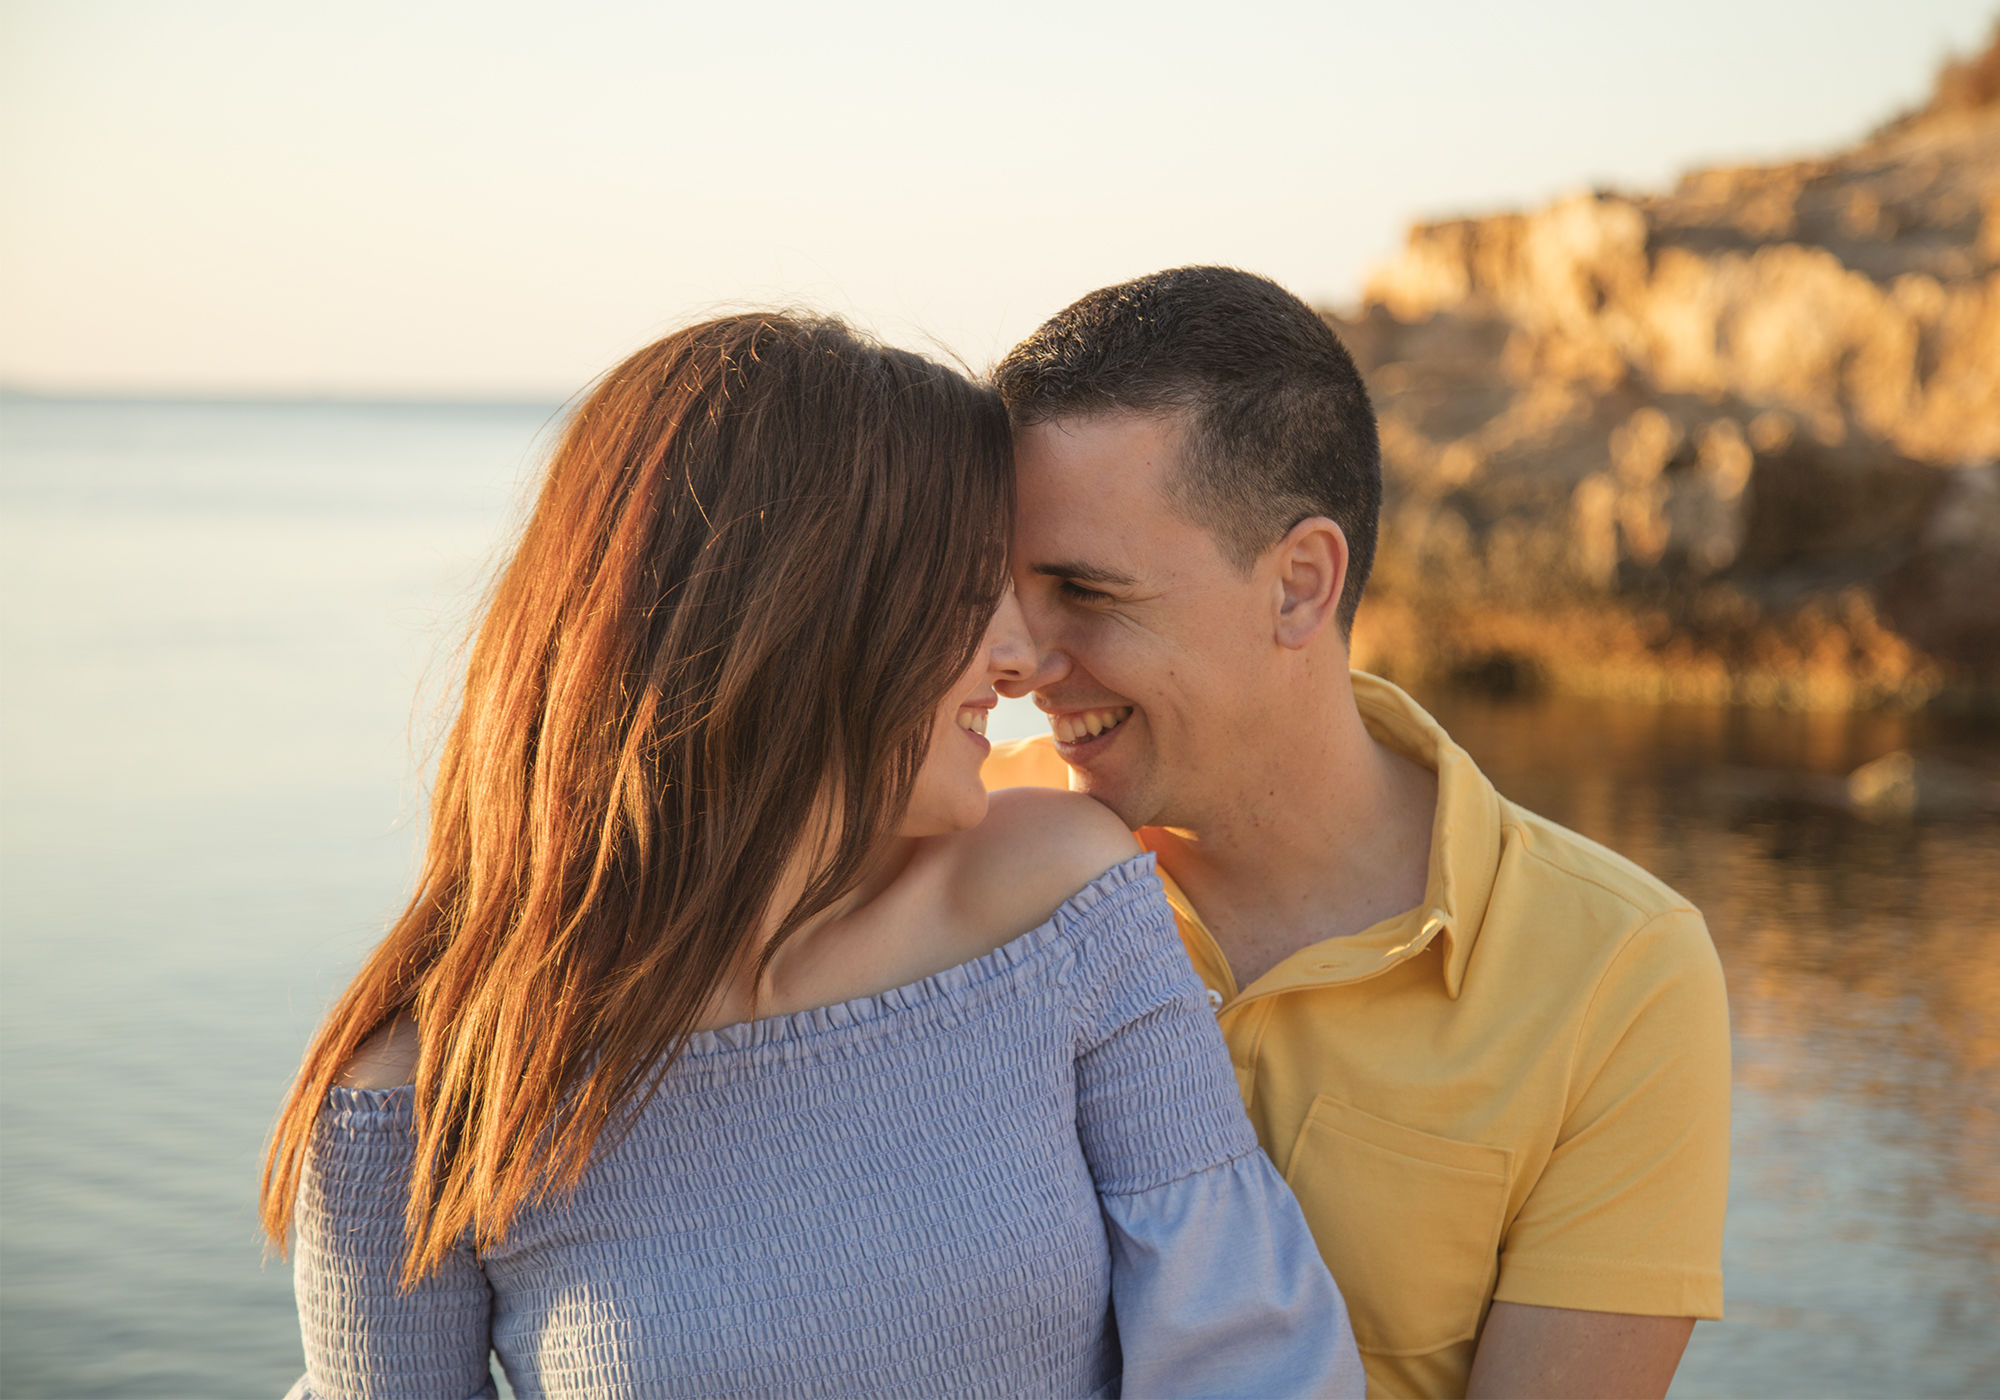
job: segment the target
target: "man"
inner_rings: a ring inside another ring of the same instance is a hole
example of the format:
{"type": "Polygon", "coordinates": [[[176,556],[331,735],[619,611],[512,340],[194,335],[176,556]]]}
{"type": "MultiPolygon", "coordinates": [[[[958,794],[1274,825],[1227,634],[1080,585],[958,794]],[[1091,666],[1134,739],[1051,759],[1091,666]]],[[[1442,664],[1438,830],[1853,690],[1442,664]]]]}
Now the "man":
{"type": "Polygon", "coordinates": [[[1700,915],[1671,890],[1611,852],[1506,801],[1431,718],[1394,686],[1348,669],[1348,637],[1372,558],[1381,490],[1375,420],[1355,365],[1317,315],[1274,283],[1227,268],[1181,268],[1094,293],[1057,315],[1004,359],[996,376],[1017,428],[1016,588],[1042,650],[1032,688],[1053,736],[997,748],[986,768],[988,786],[1066,783],[1109,804],[1156,854],[1194,966],[1209,986],[1260,1141],[1290,1181],[1345,1296],[1377,1395],[1660,1395],[1697,1318],[1721,1316],[1720,1246],[1727,1174],[1728,1026],[1720,968],[1700,915]]]}

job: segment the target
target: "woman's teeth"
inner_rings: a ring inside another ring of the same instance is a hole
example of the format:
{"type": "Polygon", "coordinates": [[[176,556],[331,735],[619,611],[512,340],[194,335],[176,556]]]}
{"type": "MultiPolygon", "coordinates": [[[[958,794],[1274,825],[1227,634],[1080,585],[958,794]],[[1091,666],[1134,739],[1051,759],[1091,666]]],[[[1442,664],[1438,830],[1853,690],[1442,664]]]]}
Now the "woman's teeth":
{"type": "Polygon", "coordinates": [[[988,713],[985,709],[960,709],[956,716],[958,726],[982,737],[986,732],[988,713]]]}
{"type": "Polygon", "coordinates": [[[1075,742],[1088,737],[1094,737],[1115,727],[1129,717],[1133,707],[1123,706],[1090,710],[1052,716],[1050,723],[1056,739],[1063,742],[1075,742]]]}

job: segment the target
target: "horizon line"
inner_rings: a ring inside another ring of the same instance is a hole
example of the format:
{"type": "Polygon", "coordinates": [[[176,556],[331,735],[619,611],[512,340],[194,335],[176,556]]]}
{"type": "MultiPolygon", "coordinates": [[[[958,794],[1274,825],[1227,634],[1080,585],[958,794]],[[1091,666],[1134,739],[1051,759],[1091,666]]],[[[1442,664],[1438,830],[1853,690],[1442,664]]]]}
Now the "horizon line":
{"type": "Polygon", "coordinates": [[[492,393],[399,393],[387,391],[226,389],[220,390],[156,390],[107,388],[48,390],[0,381],[0,404],[28,402],[97,405],[147,404],[228,407],[346,407],[369,408],[415,407],[561,409],[577,395],[548,392],[492,393]]]}

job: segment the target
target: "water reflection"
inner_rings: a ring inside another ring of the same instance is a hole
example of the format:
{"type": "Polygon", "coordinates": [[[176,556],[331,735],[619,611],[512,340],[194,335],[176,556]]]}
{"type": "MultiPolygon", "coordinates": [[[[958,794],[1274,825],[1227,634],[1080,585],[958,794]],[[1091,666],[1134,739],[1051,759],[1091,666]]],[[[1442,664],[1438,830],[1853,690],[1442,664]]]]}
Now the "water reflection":
{"type": "Polygon", "coordinates": [[[1893,715],[1809,715],[1427,694],[1421,697],[1509,796],[1626,854],[1685,892],[1707,915],[1730,983],[1737,1095],[1727,1260],[1728,1321],[1699,1328],[1674,1389],[1677,1395],[1988,1394],[2000,1369],[2000,1023],[2000,828],[1987,803],[2000,769],[2000,743],[1986,727],[1893,715]],[[1945,774],[1954,797],[1945,815],[1873,816],[1853,804],[1846,777],[1856,767],[1897,750],[1915,754],[1920,772],[1945,774]]]}

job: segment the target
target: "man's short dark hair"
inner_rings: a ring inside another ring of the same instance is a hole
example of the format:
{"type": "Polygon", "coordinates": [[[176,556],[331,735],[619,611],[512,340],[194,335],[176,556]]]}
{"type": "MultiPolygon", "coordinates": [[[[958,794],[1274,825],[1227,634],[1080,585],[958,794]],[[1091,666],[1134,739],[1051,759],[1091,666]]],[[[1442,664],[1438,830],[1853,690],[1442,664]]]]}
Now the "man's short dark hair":
{"type": "Polygon", "coordinates": [[[1365,386],[1351,357],[1319,315],[1275,282],[1233,268],[1198,266],[1164,271],[1090,293],[1051,318],[1001,360],[994,378],[1017,426],[1116,411],[1178,414],[1185,424],[1179,460],[1167,479],[1168,496],[1187,517],[1212,533],[1225,557],[1243,571],[1298,521],[1316,515],[1332,518],[1346,536],[1350,559],[1337,616],[1348,633],[1372,564],[1382,494],[1378,429],[1365,386]]]}

